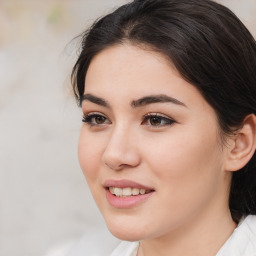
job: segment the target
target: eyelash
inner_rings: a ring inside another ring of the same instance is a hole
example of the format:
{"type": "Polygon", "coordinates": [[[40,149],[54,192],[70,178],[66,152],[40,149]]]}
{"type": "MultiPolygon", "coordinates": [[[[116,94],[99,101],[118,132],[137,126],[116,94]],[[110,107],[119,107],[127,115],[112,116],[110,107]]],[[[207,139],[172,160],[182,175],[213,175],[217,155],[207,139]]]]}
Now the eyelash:
{"type": "MultiPolygon", "coordinates": [[[[141,125],[142,124],[144,125],[148,125],[152,127],[157,128],[174,124],[175,122],[174,120],[168,117],[166,117],[158,113],[150,113],[145,115],[144,114],[141,125]],[[160,124],[152,124],[152,121],[160,121],[160,124]],[[164,123],[164,124],[162,123],[163,121],[164,123]]],[[[111,124],[111,122],[109,120],[107,123],[105,122],[109,119],[103,115],[99,113],[89,113],[83,117],[82,121],[92,127],[93,126],[99,126],[97,127],[107,124],[111,124]],[[96,118],[99,118],[102,119],[97,121],[102,121],[102,123],[97,123],[96,118]]]]}
{"type": "Polygon", "coordinates": [[[158,128],[156,127],[161,127],[171,125],[175,123],[176,122],[172,119],[168,117],[162,115],[158,113],[150,113],[145,115],[144,115],[143,119],[142,124],[148,123],[149,126],[155,127],[158,128]],[[157,120],[161,122],[161,123],[164,122],[164,124],[153,125],[151,122],[155,119],[155,121],[157,120]]]}
{"type": "MultiPolygon", "coordinates": [[[[91,126],[100,126],[105,124],[101,123],[103,124],[100,124],[96,122],[96,118],[101,118],[105,121],[109,119],[103,115],[99,113],[90,113],[84,116],[83,117],[82,122],[83,122],[91,126]],[[94,118],[94,122],[93,120],[94,118]]],[[[109,123],[111,123],[110,121],[109,123]]]]}

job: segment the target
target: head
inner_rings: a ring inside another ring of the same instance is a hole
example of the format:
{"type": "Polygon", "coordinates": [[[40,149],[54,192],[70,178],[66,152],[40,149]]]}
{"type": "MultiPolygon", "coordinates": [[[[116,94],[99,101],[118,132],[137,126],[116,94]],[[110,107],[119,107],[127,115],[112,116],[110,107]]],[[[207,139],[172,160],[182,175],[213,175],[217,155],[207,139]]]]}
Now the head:
{"type": "MultiPolygon", "coordinates": [[[[159,217],[170,216],[173,220],[167,228],[173,228],[186,219],[186,214],[181,218],[181,211],[190,216],[197,216],[202,209],[212,211],[218,208],[218,202],[226,203],[236,223],[242,215],[256,214],[256,157],[255,153],[256,76],[256,42],[246,28],[230,10],[214,2],[206,0],[135,0],[97,21],[83,36],[81,53],[74,67],[72,76],[75,94],[79,103],[85,105],[87,127],[82,127],[79,156],[81,165],[95,199],[109,226],[114,225],[110,219],[116,217],[117,224],[123,222],[122,216],[129,220],[130,225],[137,226],[133,221],[137,212],[142,211],[144,219],[150,220],[149,212],[151,208],[158,207],[159,217]],[[114,177],[120,181],[127,177],[131,180],[139,179],[149,186],[147,193],[152,189],[162,202],[162,207],[149,198],[149,209],[138,206],[134,209],[113,209],[102,201],[99,186],[111,187],[115,185],[103,183],[114,177]],[[168,204],[164,203],[171,193],[177,199],[170,199],[168,204]],[[205,194],[201,196],[201,189],[205,189],[205,194]],[[140,127],[137,120],[140,115],[140,127]],[[163,186],[163,192],[159,191],[163,186]]],[[[121,237],[125,230],[113,232],[121,237]]],[[[146,224],[154,227],[154,218],[146,224]]]]}

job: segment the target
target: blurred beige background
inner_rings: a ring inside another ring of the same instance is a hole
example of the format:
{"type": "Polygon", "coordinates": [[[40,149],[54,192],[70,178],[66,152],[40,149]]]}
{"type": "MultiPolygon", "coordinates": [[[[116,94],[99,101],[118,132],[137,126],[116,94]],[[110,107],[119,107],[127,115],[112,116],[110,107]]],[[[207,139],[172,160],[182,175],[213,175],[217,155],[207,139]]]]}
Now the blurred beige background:
{"type": "MultiPolygon", "coordinates": [[[[77,41],[70,41],[86,28],[95,18],[108,12],[127,0],[0,0],[0,256],[42,256],[51,246],[77,238],[91,228],[96,228],[102,224],[102,220],[93,202],[77,161],[77,144],[81,122],[81,114],[72,95],[69,76],[76,57],[77,41]]],[[[219,2],[229,6],[242,20],[256,37],[256,0],[219,0],[219,2]]]]}

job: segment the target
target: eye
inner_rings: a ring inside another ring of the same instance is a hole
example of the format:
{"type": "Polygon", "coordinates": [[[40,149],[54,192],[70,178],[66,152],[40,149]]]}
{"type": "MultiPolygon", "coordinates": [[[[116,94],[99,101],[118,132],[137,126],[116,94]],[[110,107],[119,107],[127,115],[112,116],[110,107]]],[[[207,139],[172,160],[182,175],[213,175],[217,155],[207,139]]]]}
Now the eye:
{"type": "Polygon", "coordinates": [[[176,122],[174,120],[165,116],[163,116],[159,114],[147,114],[146,116],[145,114],[142,124],[143,124],[155,127],[160,127],[164,126],[171,125],[176,122]]]}
{"type": "Polygon", "coordinates": [[[83,117],[82,122],[89,124],[91,126],[98,126],[106,124],[110,124],[111,123],[108,119],[108,118],[101,114],[97,113],[91,113],[87,114],[87,115],[83,117]]]}

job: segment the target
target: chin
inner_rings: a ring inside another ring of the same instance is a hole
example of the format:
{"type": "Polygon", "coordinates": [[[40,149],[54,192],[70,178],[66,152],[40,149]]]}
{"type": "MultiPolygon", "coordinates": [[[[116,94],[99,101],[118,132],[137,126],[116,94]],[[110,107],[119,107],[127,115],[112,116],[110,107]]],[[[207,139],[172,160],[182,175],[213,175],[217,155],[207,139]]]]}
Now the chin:
{"type": "Polygon", "coordinates": [[[109,230],[112,234],[112,235],[121,240],[133,242],[134,241],[138,241],[143,240],[143,235],[137,234],[137,232],[126,230],[125,232],[121,232],[117,230],[113,230],[109,228],[109,230]]]}
{"type": "Polygon", "coordinates": [[[106,223],[109,230],[112,234],[114,236],[121,240],[128,241],[137,241],[144,240],[147,235],[145,231],[148,229],[146,228],[140,227],[139,228],[137,224],[136,228],[133,224],[129,223],[119,223],[114,221],[114,224],[112,221],[106,223]]]}

